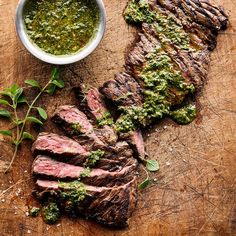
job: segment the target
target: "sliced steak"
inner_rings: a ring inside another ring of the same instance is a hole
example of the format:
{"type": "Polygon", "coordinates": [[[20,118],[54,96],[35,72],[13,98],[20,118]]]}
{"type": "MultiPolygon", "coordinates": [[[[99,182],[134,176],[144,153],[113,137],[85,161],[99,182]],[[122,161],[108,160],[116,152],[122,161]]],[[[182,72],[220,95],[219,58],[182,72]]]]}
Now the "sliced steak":
{"type": "Polygon", "coordinates": [[[96,123],[93,125],[99,127],[93,130],[101,141],[110,145],[114,145],[118,138],[115,130],[111,127],[114,122],[110,112],[108,110],[104,101],[104,98],[97,88],[92,88],[87,90],[82,84],[81,86],[74,89],[76,96],[79,100],[79,105],[84,112],[85,112],[87,116],[92,118],[92,119],[96,123]]]}
{"type": "MultiPolygon", "coordinates": [[[[33,145],[32,150],[35,156],[40,154],[44,154],[49,155],[55,158],[60,161],[71,164],[83,166],[85,164],[91,153],[85,149],[77,142],[69,138],[55,134],[51,133],[40,133],[33,145]]],[[[104,170],[113,171],[118,170],[123,167],[129,165],[133,164],[136,162],[133,157],[132,151],[127,143],[123,142],[117,142],[115,146],[104,154],[104,157],[101,157],[97,162],[95,166],[104,170]]]]}
{"type": "Polygon", "coordinates": [[[39,134],[37,138],[32,147],[32,151],[35,155],[42,154],[51,155],[59,158],[65,160],[70,160],[71,158],[77,156],[75,157],[82,158],[88,156],[89,152],[77,142],[67,137],[58,135],[53,133],[48,133],[44,132],[39,134]]]}
{"type": "Polygon", "coordinates": [[[91,112],[94,116],[97,119],[101,119],[103,117],[105,113],[109,112],[107,108],[106,107],[103,96],[100,93],[97,88],[92,88],[94,89],[89,89],[86,96],[87,104],[87,105],[91,112]]]}
{"type": "Polygon", "coordinates": [[[80,144],[85,145],[87,150],[90,150],[94,148],[99,148],[101,149],[106,147],[105,143],[102,142],[95,133],[92,125],[84,113],[74,106],[67,105],[65,106],[60,106],[55,112],[52,119],[54,123],[58,124],[68,135],[78,141],[80,144]]]}
{"type": "MultiPolygon", "coordinates": [[[[120,186],[108,187],[97,187],[85,185],[86,195],[84,200],[78,204],[77,209],[77,214],[84,217],[96,220],[98,222],[105,225],[119,227],[124,227],[128,225],[128,221],[135,207],[137,198],[137,178],[134,176],[131,181],[127,183],[120,186]]],[[[36,182],[36,194],[39,198],[52,197],[58,199],[62,191],[68,191],[68,189],[62,188],[57,181],[51,181],[38,179],[36,182]]],[[[63,208],[63,203],[61,203],[61,204],[63,208]]]]}
{"type": "Polygon", "coordinates": [[[77,179],[81,178],[83,183],[88,184],[95,186],[107,186],[120,185],[128,182],[135,174],[137,167],[137,163],[134,163],[129,166],[126,166],[121,169],[117,171],[111,172],[100,169],[92,169],[88,177],[82,175],[86,172],[85,168],[64,163],[56,161],[46,156],[38,156],[34,161],[32,168],[33,175],[43,178],[56,179],[77,179]]]}
{"type": "Polygon", "coordinates": [[[120,136],[121,138],[126,140],[131,146],[134,151],[135,155],[142,159],[145,158],[146,155],[144,142],[141,130],[137,130],[135,131],[131,131],[127,133],[124,133],[120,134],[120,136]]]}

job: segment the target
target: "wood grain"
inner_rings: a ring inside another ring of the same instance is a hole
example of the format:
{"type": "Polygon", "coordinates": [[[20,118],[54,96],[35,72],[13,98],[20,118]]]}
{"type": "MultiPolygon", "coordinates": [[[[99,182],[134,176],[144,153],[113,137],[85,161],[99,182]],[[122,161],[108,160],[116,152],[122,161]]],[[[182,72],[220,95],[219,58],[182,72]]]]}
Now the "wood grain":
{"type": "MultiPolygon", "coordinates": [[[[26,215],[28,205],[33,204],[31,194],[33,183],[30,172],[32,160],[29,143],[23,146],[17,158],[12,171],[5,175],[0,172],[0,235],[5,236],[31,235],[40,236],[74,235],[79,236],[104,235],[127,236],[186,235],[236,235],[236,167],[235,163],[236,157],[236,29],[236,4],[234,0],[218,0],[219,4],[223,5],[230,15],[230,28],[219,36],[217,48],[212,55],[211,65],[207,83],[200,94],[198,94],[196,101],[200,109],[198,119],[188,126],[178,126],[168,119],[164,120],[145,132],[145,141],[148,154],[159,161],[161,166],[160,172],[154,176],[157,180],[155,184],[140,194],[136,211],[131,219],[129,228],[124,230],[113,230],[100,226],[93,222],[84,220],[63,218],[56,226],[49,226],[44,223],[41,218],[31,218],[26,215]],[[6,193],[2,192],[14,184],[6,193]]],[[[125,54],[137,34],[136,30],[127,25],[122,18],[122,12],[126,4],[127,0],[118,0],[114,1],[104,0],[107,12],[107,28],[105,37],[97,50],[90,56],[81,62],[63,68],[62,76],[66,82],[66,89],[59,93],[53,98],[46,97],[39,103],[45,107],[50,116],[58,105],[75,103],[71,88],[79,83],[79,79],[83,78],[85,82],[97,86],[109,79],[113,78],[114,74],[122,70],[125,54]]],[[[37,78],[43,83],[49,74],[51,66],[37,60],[28,53],[17,39],[14,26],[14,18],[17,0],[0,0],[0,87],[2,88],[14,82],[23,85],[24,78],[37,78]]],[[[12,153],[11,147],[2,141],[0,147],[0,171],[9,159],[12,153]]],[[[57,131],[56,127],[48,120],[43,130],[57,131]]],[[[0,128],[6,128],[6,123],[1,120],[0,128]]],[[[146,175],[140,174],[140,181],[146,175]]]]}

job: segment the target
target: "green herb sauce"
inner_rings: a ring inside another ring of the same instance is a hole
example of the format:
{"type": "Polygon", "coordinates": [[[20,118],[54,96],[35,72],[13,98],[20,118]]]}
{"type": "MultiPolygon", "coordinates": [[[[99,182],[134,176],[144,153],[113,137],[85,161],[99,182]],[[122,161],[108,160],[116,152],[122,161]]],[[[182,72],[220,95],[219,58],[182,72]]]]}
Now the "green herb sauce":
{"type": "Polygon", "coordinates": [[[101,118],[97,119],[97,123],[98,127],[104,127],[105,125],[109,125],[109,126],[113,124],[113,119],[110,113],[111,112],[105,112],[101,118]]]}
{"type": "Polygon", "coordinates": [[[129,23],[141,23],[143,22],[151,24],[154,29],[158,35],[160,41],[164,44],[172,42],[176,46],[182,49],[186,49],[186,50],[190,49],[190,39],[188,34],[184,30],[182,26],[170,15],[165,15],[159,11],[158,13],[158,8],[152,9],[151,10],[147,0],[131,0],[128,5],[124,12],[124,16],[125,20],[129,23]]]}
{"type": "Polygon", "coordinates": [[[184,107],[183,107],[177,110],[170,112],[170,115],[173,120],[180,124],[188,124],[190,123],[196,118],[197,114],[196,107],[193,105],[189,105],[184,107]]]}
{"type": "Polygon", "coordinates": [[[104,154],[105,152],[99,149],[95,151],[91,151],[90,155],[88,156],[86,161],[85,164],[86,167],[92,167],[96,165],[96,164],[104,154]]]}
{"type": "Polygon", "coordinates": [[[59,185],[60,190],[61,188],[60,199],[64,202],[65,206],[65,211],[68,213],[72,213],[73,215],[76,211],[77,206],[78,208],[79,203],[83,201],[85,198],[86,194],[86,190],[84,184],[77,180],[78,181],[68,182],[60,182],[59,185]]]}
{"type": "Polygon", "coordinates": [[[144,103],[142,107],[133,106],[128,108],[128,110],[126,106],[125,108],[120,107],[121,112],[121,116],[117,121],[115,125],[117,132],[127,132],[135,129],[138,124],[141,124],[145,126],[151,123],[154,119],[158,119],[163,118],[164,115],[169,115],[171,111],[171,106],[181,103],[187,94],[195,92],[194,86],[190,83],[186,83],[180,72],[175,69],[173,63],[168,55],[160,48],[156,48],[153,52],[146,56],[147,58],[147,63],[139,75],[142,80],[145,88],[144,93],[144,103]]]}
{"type": "Polygon", "coordinates": [[[90,176],[91,172],[90,168],[88,167],[87,166],[81,174],[80,173],[80,178],[85,178],[90,176]]]}
{"type": "Polygon", "coordinates": [[[49,224],[54,224],[57,220],[58,222],[58,220],[60,216],[60,211],[56,203],[52,202],[50,203],[47,204],[49,205],[44,206],[42,209],[43,218],[45,222],[49,224]]]}
{"type": "Polygon", "coordinates": [[[81,133],[81,128],[82,128],[80,124],[72,124],[71,126],[70,135],[80,135],[81,133]]]}
{"type": "Polygon", "coordinates": [[[38,216],[39,212],[40,212],[40,208],[36,207],[31,207],[29,213],[30,216],[34,217],[38,216]]]}
{"type": "Polygon", "coordinates": [[[100,16],[97,4],[95,0],[42,0],[44,1],[37,0],[35,1],[28,1],[24,14],[24,20],[28,35],[33,42],[45,52],[56,55],[66,55],[75,53],[87,45],[94,35],[97,30],[100,16]]]}
{"type": "Polygon", "coordinates": [[[124,12],[124,16],[125,20],[129,23],[140,23],[144,22],[151,23],[154,21],[155,17],[155,13],[154,13],[151,11],[150,10],[148,2],[145,0],[131,0],[126,8],[124,12]]]}

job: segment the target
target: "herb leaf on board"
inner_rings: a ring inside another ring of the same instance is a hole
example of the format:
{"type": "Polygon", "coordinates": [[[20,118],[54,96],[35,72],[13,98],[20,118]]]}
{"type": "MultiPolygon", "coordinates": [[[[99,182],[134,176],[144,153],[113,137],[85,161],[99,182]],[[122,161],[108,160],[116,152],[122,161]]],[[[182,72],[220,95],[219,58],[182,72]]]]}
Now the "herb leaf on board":
{"type": "Polygon", "coordinates": [[[47,119],[47,115],[46,111],[42,108],[41,107],[37,107],[37,110],[41,118],[43,118],[45,121],[47,119]]]}
{"type": "Polygon", "coordinates": [[[149,178],[147,177],[143,182],[139,184],[138,189],[141,190],[145,189],[147,186],[148,188],[148,186],[151,182],[149,178]]]}
{"type": "Polygon", "coordinates": [[[160,167],[159,168],[159,163],[155,160],[147,160],[146,163],[146,169],[152,172],[154,172],[158,171],[160,167]]]}

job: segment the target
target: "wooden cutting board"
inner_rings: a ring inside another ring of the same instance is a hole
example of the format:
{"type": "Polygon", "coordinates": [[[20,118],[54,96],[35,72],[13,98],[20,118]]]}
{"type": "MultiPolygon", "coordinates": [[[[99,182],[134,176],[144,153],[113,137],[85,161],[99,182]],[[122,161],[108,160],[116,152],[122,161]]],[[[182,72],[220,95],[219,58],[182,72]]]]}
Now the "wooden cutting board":
{"type": "MultiPolygon", "coordinates": [[[[25,144],[18,155],[13,168],[7,175],[2,173],[3,166],[9,161],[12,154],[12,147],[3,142],[0,143],[0,236],[32,235],[37,236],[55,236],[60,235],[70,236],[114,235],[119,236],[194,235],[236,235],[236,193],[235,189],[236,181],[236,57],[236,0],[222,0],[217,2],[223,5],[230,15],[230,25],[228,30],[219,36],[217,48],[212,55],[211,65],[207,83],[200,94],[198,94],[196,101],[200,109],[198,117],[193,123],[187,126],[180,126],[167,119],[160,122],[145,133],[145,142],[149,156],[158,160],[161,167],[160,172],[153,176],[157,180],[155,184],[140,194],[137,208],[130,220],[129,228],[122,230],[112,230],[101,226],[91,221],[63,218],[56,226],[48,226],[42,221],[41,217],[31,218],[27,216],[28,205],[33,204],[31,194],[33,183],[30,172],[32,160],[30,149],[30,144],[25,144]],[[5,193],[1,191],[8,189],[5,193]]],[[[76,102],[71,91],[72,87],[79,83],[79,79],[83,78],[85,82],[97,86],[109,79],[113,78],[114,74],[121,71],[124,63],[124,56],[137,34],[136,29],[132,28],[125,23],[122,17],[122,12],[128,0],[104,0],[107,12],[107,28],[105,37],[97,50],[86,59],[73,65],[63,67],[62,76],[66,83],[66,88],[52,97],[45,97],[40,103],[47,111],[50,116],[57,106],[63,104],[72,104],[76,102]]],[[[23,85],[24,79],[35,78],[43,82],[47,80],[52,66],[39,61],[26,51],[16,37],[14,22],[17,0],[0,0],[0,87],[3,88],[14,82],[23,85]]],[[[59,132],[56,127],[48,120],[42,130],[59,132]]],[[[6,128],[6,124],[1,120],[0,129],[6,128]]],[[[140,174],[140,181],[145,178],[145,174],[140,174]]]]}

